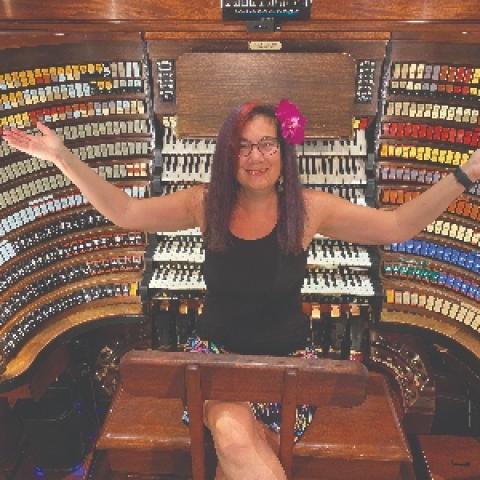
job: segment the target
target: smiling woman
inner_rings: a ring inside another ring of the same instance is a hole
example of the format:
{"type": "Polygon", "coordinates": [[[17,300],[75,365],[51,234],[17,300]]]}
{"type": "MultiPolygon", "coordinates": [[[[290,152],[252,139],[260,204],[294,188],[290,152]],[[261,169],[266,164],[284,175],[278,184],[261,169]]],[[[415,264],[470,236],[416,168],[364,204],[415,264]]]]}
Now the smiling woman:
{"type": "MultiPolygon", "coordinates": [[[[262,237],[270,233],[276,225],[276,237],[283,253],[299,253],[303,250],[304,216],[304,200],[298,174],[294,143],[288,143],[282,133],[282,122],[278,117],[279,109],[273,106],[249,102],[231,112],[219,133],[215,158],[212,167],[212,174],[205,205],[206,213],[205,238],[210,249],[219,251],[227,249],[231,231],[241,238],[250,240],[262,237]]],[[[303,143],[303,125],[298,123],[297,130],[301,131],[298,143],[303,143]]]]}
{"type": "MultiPolygon", "coordinates": [[[[76,184],[92,205],[113,222],[130,230],[173,231],[199,226],[203,232],[205,247],[204,277],[207,288],[204,311],[197,329],[198,337],[190,340],[191,351],[217,352],[226,351],[245,354],[288,355],[301,351],[309,353],[309,322],[302,312],[301,289],[306,270],[307,248],[316,233],[352,242],[374,244],[398,242],[411,238],[443,212],[454,199],[460,195],[471,182],[480,179],[480,150],[474,153],[457,174],[444,177],[428,190],[390,212],[358,206],[328,193],[304,189],[299,180],[294,144],[303,142],[303,120],[295,106],[283,100],[277,107],[250,102],[234,109],[219,131],[209,187],[197,186],[168,195],[141,200],[128,197],[124,192],[101,178],[66,147],[58,136],[40,123],[36,126],[42,134],[34,136],[15,129],[3,132],[8,144],[31,155],[53,163],[76,184]]],[[[206,402],[205,420],[212,433],[219,460],[217,479],[286,479],[276,454],[280,414],[278,406],[206,402]]],[[[297,410],[296,435],[301,436],[311,421],[313,412],[307,405],[297,410]]]]}

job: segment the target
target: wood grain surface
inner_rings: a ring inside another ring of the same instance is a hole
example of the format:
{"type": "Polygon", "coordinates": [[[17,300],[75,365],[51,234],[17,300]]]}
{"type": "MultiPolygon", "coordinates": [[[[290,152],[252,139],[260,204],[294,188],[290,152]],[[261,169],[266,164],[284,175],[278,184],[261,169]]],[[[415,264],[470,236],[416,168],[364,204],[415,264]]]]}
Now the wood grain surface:
{"type": "MultiPolygon", "coordinates": [[[[139,3],[128,0],[117,0],[110,2],[99,0],[81,0],[73,2],[67,2],[60,0],[44,0],[35,3],[33,9],[31,0],[20,0],[10,1],[6,0],[0,3],[0,19],[7,19],[12,21],[27,20],[51,20],[69,19],[74,21],[106,19],[112,21],[165,20],[193,20],[216,21],[221,20],[222,14],[219,0],[192,0],[188,3],[178,0],[145,0],[139,3]]],[[[420,20],[447,20],[452,21],[480,19],[480,14],[477,0],[463,0],[459,3],[448,0],[398,0],[393,7],[389,0],[378,0],[374,2],[367,0],[341,0],[334,2],[312,2],[311,20],[318,21],[326,20],[333,21],[384,20],[395,20],[400,21],[414,18],[420,20]]]]}
{"type": "Polygon", "coordinates": [[[350,137],[352,133],[353,103],[355,83],[355,61],[349,54],[267,53],[186,53],[177,60],[177,132],[178,136],[216,136],[225,118],[231,110],[244,102],[254,100],[276,104],[283,98],[287,98],[296,103],[308,120],[306,127],[306,136],[326,138],[337,137],[350,137]]]}

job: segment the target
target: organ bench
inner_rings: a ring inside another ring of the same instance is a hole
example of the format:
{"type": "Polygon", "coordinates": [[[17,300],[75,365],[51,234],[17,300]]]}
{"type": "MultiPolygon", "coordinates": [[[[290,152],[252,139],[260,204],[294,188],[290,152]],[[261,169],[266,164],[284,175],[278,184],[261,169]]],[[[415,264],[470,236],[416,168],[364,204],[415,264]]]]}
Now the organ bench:
{"type": "Polygon", "coordinates": [[[305,480],[315,478],[326,480],[362,479],[377,480],[414,479],[412,459],[385,381],[381,375],[367,372],[360,363],[330,360],[312,360],[288,357],[242,356],[233,354],[213,355],[151,351],[131,351],[124,356],[120,365],[120,383],[97,443],[97,449],[105,451],[113,474],[155,475],[161,478],[213,478],[214,456],[211,442],[206,442],[203,421],[203,400],[218,399],[229,401],[282,401],[284,418],[280,444],[280,458],[289,478],[305,480]],[[293,429],[295,404],[307,403],[318,406],[313,422],[297,444],[293,444],[293,429]],[[184,402],[189,407],[190,427],[185,426],[181,421],[184,402]]]}

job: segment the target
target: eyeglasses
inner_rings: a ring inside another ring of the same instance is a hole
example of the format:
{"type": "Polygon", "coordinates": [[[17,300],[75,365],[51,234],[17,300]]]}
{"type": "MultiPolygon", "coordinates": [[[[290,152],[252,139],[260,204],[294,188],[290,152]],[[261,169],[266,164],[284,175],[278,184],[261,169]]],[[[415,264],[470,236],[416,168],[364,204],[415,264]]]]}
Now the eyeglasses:
{"type": "Polygon", "coordinates": [[[239,156],[246,156],[250,155],[254,146],[256,146],[259,151],[262,155],[272,155],[277,152],[279,145],[278,139],[273,137],[263,137],[256,143],[252,143],[243,139],[240,143],[239,152],[239,156]]]}

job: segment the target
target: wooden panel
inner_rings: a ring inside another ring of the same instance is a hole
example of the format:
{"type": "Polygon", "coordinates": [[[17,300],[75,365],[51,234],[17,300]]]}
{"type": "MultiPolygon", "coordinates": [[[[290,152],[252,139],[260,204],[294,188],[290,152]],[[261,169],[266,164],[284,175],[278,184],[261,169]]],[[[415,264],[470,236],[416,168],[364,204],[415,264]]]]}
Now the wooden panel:
{"type": "Polygon", "coordinates": [[[419,436],[419,445],[428,469],[429,479],[438,480],[446,480],[475,479],[480,478],[480,438],[476,437],[461,437],[444,435],[430,436],[419,436]]]}
{"type": "Polygon", "coordinates": [[[436,31],[430,31],[430,29],[426,29],[422,31],[403,31],[392,33],[391,39],[397,41],[405,41],[430,42],[442,43],[443,45],[448,44],[456,44],[460,52],[462,47],[463,46],[457,44],[473,43],[480,43],[480,32],[475,28],[471,32],[468,25],[464,25],[461,31],[457,28],[456,30],[448,29],[443,29],[441,37],[436,31]]]}
{"type": "MultiPolygon", "coordinates": [[[[81,0],[73,2],[67,2],[60,0],[45,0],[36,3],[33,9],[31,0],[16,0],[0,2],[0,18],[12,21],[31,20],[45,20],[56,21],[64,19],[78,21],[106,19],[110,21],[167,20],[198,20],[219,21],[222,17],[219,0],[192,0],[187,3],[181,0],[145,0],[140,3],[132,2],[128,0],[116,0],[112,3],[101,0],[81,0]]],[[[472,20],[479,19],[478,0],[463,0],[459,3],[448,0],[397,0],[393,9],[391,0],[340,0],[336,2],[313,2],[311,12],[312,20],[348,21],[369,20],[403,20],[407,19],[426,20],[472,20]]]]}
{"type": "Polygon", "coordinates": [[[336,407],[323,407],[316,412],[314,420],[295,447],[294,478],[304,479],[319,478],[314,474],[322,471],[322,478],[336,480],[351,478],[356,479],[413,479],[412,460],[406,439],[395,411],[385,379],[381,375],[369,372],[366,400],[360,405],[346,411],[336,407]],[[404,476],[398,476],[400,469],[404,470],[404,476]]]}
{"type": "MultiPolygon", "coordinates": [[[[183,451],[168,451],[164,452],[152,450],[147,451],[129,448],[121,450],[113,450],[108,451],[108,462],[110,467],[113,472],[135,472],[136,475],[171,475],[175,471],[175,477],[170,476],[165,478],[191,478],[191,458],[189,452],[183,451]]],[[[139,478],[137,476],[129,478],[139,478]]],[[[156,415],[155,411],[152,415],[156,415]]]]}
{"type": "Polygon", "coordinates": [[[469,21],[435,21],[413,22],[408,18],[401,20],[382,20],[366,19],[359,21],[350,20],[294,22],[281,24],[281,30],[274,32],[247,32],[245,23],[213,21],[128,19],[122,20],[88,20],[75,22],[68,19],[58,20],[43,19],[30,21],[22,20],[18,21],[4,20],[0,19],[0,33],[9,32],[13,34],[26,35],[49,32],[58,35],[77,34],[81,36],[92,34],[96,36],[99,32],[110,32],[122,37],[141,32],[153,36],[160,33],[162,39],[242,39],[255,40],[312,39],[353,37],[359,39],[388,39],[391,32],[428,32],[439,41],[445,41],[444,33],[480,32],[480,22],[469,21]]]}
{"type": "Polygon", "coordinates": [[[220,2],[216,0],[194,0],[188,3],[180,0],[144,0],[140,3],[123,0],[108,1],[100,0],[81,0],[73,2],[60,0],[45,0],[36,3],[33,9],[31,0],[14,0],[0,3],[0,18],[12,20],[42,20],[47,19],[51,21],[66,19],[73,21],[97,21],[101,19],[112,21],[165,20],[177,19],[184,20],[202,19],[207,20],[221,20],[220,2]]]}
{"type": "Polygon", "coordinates": [[[478,50],[478,44],[467,44],[457,45],[453,44],[421,42],[413,41],[394,41],[392,44],[392,62],[408,61],[431,62],[442,64],[446,63],[472,65],[478,65],[479,61],[478,50]]]}
{"type": "Polygon", "coordinates": [[[370,0],[342,0],[335,2],[326,2],[312,1],[312,19],[319,20],[403,20],[407,19],[424,20],[471,20],[479,17],[478,0],[463,0],[459,2],[452,2],[448,0],[397,0],[394,5],[390,0],[378,0],[374,2],[370,0]]]}
{"type": "Polygon", "coordinates": [[[66,34],[64,33],[60,34],[52,32],[31,32],[25,31],[21,32],[9,31],[0,31],[0,44],[2,49],[10,49],[24,47],[29,47],[51,45],[56,45],[68,43],[97,42],[106,42],[110,43],[115,42],[140,42],[141,38],[139,31],[130,33],[123,32],[119,34],[111,31],[95,32],[88,33],[84,32],[66,34]]]}
{"type": "MultiPolygon", "coordinates": [[[[320,478],[324,480],[367,479],[370,480],[404,480],[400,475],[401,464],[397,461],[376,461],[360,459],[350,460],[330,458],[308,457],[294,457],[294,480],[311,480],[315,478],[320,478]],[[319,476],[318,472],[322,472],[321,477],[319,476]]],[[[352,448],[353,453],[356,448],[352,448]]]]}
{"type": "Polygon", "coordinates": [[[131,394],[155,397],[176,398],[184,396],[184,369],[186,364],[199,365],[202,373],[202,387],[204,398],[209,399],[236,400],[281,401],[283,376],[286,368],[299,369],[299,384],[297,396],[298,403],[329,404],[348,406],[356,405],[364,400],[367,372],[364,366],[357,362],[347,362],[324,359],[315,361],[300,358],[226,354],[222,355],[193,355],[189,353],[148,351],[131,351],[124,356],[120,365],[120,372],[123,388],[131,394]]]}
{"type": "Polygon", "coordinates": [[[177,132],[178,136],[216,136],[226,116],[232,109],[246,101],[255,100],[276,104],[281,98],[287,98],[296,103],[307,118],[306,136],[323,138],[340,137],[350,137],[352,133],[353,104],[355,83],[355,63],[352,57],[346,54],[262,53],[239,54],[219,53],[212,54],[186,53],[179,58],[177,64],[177,111],[178,117],[177,132]]]}
{"type": "Polygon", "coordinates": [[[22,55],[19,55],[17,48],[2,50],[2,62],[0,68],[0,72],[6,72],[17,69],[24,69],[54,65],[69,64],[74,58],[76,62],[84,62],[119,61],[132,60],[141,61],[143,57],[143,51],[141,41],[136,42],[86,42],[75,44],[48,45],[43,48],[29,47],[22,48],[22,55]]]}
{"type": "MultiPolygon", "coordinates": [[[[357,117],[376,114],[378,105],[377,101],[381,72],[381,66],[384,59],[386,44],[386,40],[355,40],[343,37],[336,31],[337,38],[333,40],[325,34],[322,40],[310,31],[305,39],[289,40],[282,40],[280,53],[348,53],[356,60],[372,60],[376,62],[375,79],[373,87],[372,102],[368,103],[355,103],[353,114],[357,117]]],[[[244,33],[245,40],[221,40],[203,39],[187,40],[183,32],[183,41],[174,41],[169,37],[182,38],[182,32],[170,32],[166,34],[151,34],[146,37],[152,39],[147,42],[149,56],[152,61],[152,70],[153,78],[158,78],[157,60],[176,60],[185,53],[246,53],[251,52],[247,38],[248,33],[244,33]],[[164,37],[164,40],[157,40],[164,37]]],[[[159,94],[158,83],[154,83],[153,89],[154,95],[154,110],[156,115],[176,115],[176,105],[174,101],[163,101],[159,94]]],[[[191,35],[197,35],[193,31],[191,35]]]]}
{"type": "MultiPolygon", "coordinates": [[[[211,41],[220,40],[227,41],[249,41],[256,40],[260,41],[269,40],[279,41],[292,40],[308,42],[313,41],[326,41],[331,40],[350,41],[374,41],[389,40],[391,36],[390,32],[384,31],[356,31],[352,25],[352,31],[344,31],[340,28],[335,29],[333,25],[329,28],[325,28],[313,30],[316,26],[310,25],[309,29],[300,30],[297,28],[293,29],[291,25],[284,25],[280,32],[269,34],[254,32],[248,32],[244,25],[226,25],[210,26],[210,30],[206,30],[204,25],[201,31],[196,24],[187,27],[188,31],[184,28],[183,31],[179,29],[175,30],[169,28],[169,25],[164,23],[162,26],[162,31],[147,31],[144,36],[146,40],[179,40],[190,41],[194,40],[211,41]]],[[[229,51],[228,47],[225,51],[229,51]]]]}
{"type": "MultiPolygon", "coordinates": [[[[0,3],[0,30],[26,32],[54,32],[61,35],[72,31],[82,35],[88,32],[164,32],[184,38],[192,32],[198,32],[205,38],[245,38],[246,32],[245,22],[223,22],[219,0],[193,0],[187,3],[181,0],[148,0],[138,3],[122,0],[107,2],[100,0],[81,0],[74,2],[55,0],[43,0],[36,3],[33,9],[31,0],[7,0],[0,3]]],[[[279,32],[269,33],[261,31],[248,34],[249,39],[260,38],[270,40],[280,40],[290,32],[300,32],[305,40],[316,32],[367,32],[367,36],[379,32],[402,31],[411,32],[428,31],[441,40],[445,31],[480,31],[478,0],[464,0],[457,2],[446,0],[399,0],[394,5],[388,0],[340,0],[336,2],[313,2],[310,21],[284,21],[279,32]]]]}

